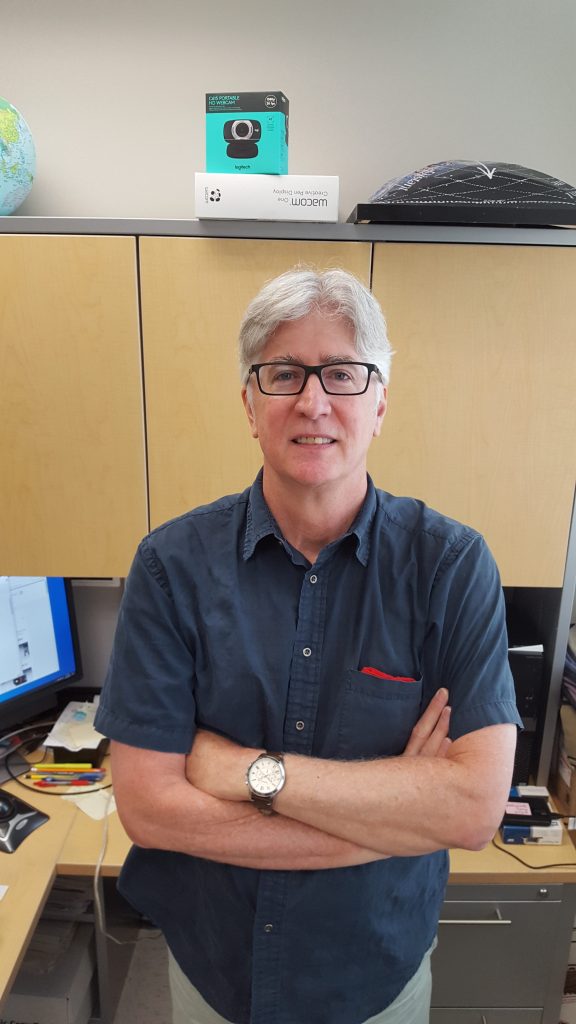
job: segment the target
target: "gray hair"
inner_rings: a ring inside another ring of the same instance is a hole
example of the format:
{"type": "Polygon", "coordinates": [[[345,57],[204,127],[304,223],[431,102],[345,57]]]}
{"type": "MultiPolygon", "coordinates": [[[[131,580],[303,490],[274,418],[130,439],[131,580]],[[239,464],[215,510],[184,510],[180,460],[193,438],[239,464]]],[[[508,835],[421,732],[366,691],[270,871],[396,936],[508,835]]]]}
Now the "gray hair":
{"type": "Polygon", "coordinates": [[[246,382],[250,366],[255,362],[273,333],[282,323],[298,320],[317,310],[328,316],[348,321],[354,331],[356,351],[361,361],[372,362],[378,366],[384,383],[389,381],[391,357],[393,353],[388,339],[385,319],[379,304],[372,294],[355,276],[339,268],[318,272],[308,268],[295,268],[267,282],[249,305],[242,320],[239,336],[239,357],[242,382],[246,382]]]}

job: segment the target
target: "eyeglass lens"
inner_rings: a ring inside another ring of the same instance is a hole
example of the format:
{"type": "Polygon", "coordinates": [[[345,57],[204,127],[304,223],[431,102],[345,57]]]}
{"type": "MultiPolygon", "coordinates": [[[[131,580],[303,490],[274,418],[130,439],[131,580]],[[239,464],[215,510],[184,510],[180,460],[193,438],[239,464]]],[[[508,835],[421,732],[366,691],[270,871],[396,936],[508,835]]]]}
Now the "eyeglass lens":
{"type": "MultiPolygon", "coordinates": [[[[321,379],[326,391],[331,394],[354,394],[361,393],[366,390],[369,373],[369,368],[365,364],[343,363],[323,366],[320,370],[321,379]]],[[[259,372],[261,389],[266,393],[284,395],[296,394],[301,390],[306,374],[306,368],[296,364],[284,363],[260,365],[259,372]]]]}

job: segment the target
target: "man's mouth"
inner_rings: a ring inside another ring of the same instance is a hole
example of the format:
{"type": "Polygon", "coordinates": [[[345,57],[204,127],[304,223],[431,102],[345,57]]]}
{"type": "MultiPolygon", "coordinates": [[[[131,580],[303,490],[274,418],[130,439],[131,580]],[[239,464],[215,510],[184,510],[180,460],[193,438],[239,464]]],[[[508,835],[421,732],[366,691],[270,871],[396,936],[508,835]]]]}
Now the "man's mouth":
{"type": "Polygon", "coordinates": [[[308,445],[326,445],[334,443],[332,438],[320,436],[302,436],[294,439],[295,444],[308,445]]]}

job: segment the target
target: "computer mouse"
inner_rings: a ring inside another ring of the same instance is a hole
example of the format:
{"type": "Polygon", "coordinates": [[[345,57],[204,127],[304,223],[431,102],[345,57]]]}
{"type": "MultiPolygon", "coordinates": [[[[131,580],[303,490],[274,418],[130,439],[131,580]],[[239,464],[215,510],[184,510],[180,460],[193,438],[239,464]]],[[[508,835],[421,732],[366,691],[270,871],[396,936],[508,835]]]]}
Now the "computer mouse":
{"type": "Polygon", "coordinates": [[[15,811],[15,801],[10,795],[0,790],[0,821],[6,820],[12,817],[15,811]]]}

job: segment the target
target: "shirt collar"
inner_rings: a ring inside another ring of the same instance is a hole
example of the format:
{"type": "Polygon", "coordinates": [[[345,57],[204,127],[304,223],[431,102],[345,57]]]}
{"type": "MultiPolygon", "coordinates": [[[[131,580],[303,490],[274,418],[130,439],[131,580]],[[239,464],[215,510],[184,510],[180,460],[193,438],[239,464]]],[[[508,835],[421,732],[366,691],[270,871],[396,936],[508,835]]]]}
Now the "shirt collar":
{"type": "MultiPolygon", "coordinates": [[[[258,543],[266,537],[271,536],[285,544],[285,539],[265,500],[263,493],[263,471],[261,468],[250,490],[247,511],[243,551],[243,558],[246,562],[253,554],[258,543]]],[[[371,530],[376,510],[377,500],[375,488],[370,476],[368,474],[366,498],[355,520],[349,529],[338,541],[350,536],[356,536],[356,556],[365,567],[369,559],[371,540],[371,530]]]]}

